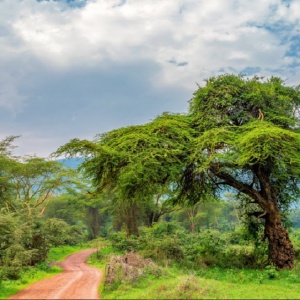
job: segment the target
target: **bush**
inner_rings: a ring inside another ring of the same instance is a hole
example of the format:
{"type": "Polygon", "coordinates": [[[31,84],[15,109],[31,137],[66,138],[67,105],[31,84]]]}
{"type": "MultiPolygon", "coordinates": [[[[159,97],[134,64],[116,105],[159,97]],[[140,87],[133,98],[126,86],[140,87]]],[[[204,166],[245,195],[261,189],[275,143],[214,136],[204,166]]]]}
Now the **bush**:
{"type": "Polygon", "coordinates": [[[153,227],[147,228],[148,235],[152,236],[154,238],[163,238],[167,236],[180,236],[184,235],[184,228],[179,225],[178,223],[174,222],[159,222],[161,223],[156,223],[153,227]]]}
{"type": "Polygon", "coordinates": [[[144,259],[139,255],[135,252],[131,252],[126,254],[122,256],[111,256],[110,263],[106,266],[105,271],[105,284],[107,284],[111,287],[123,282],[135,282],[139,280],[143,276],[149,275],[160,276],[162,273],[158,266],[150,259],[144,259]]]}
{"type": "Polygon", "coordinates": [[[146,243],[146,240],[143,241],[143,246],[141,252],[144,256],[150,258],[154,260],[158,263],[167,263],[167,261],[173,261],[181,262],[184,258],[185,254],[184,253],[184,249],[181,244],[179,239],[172,237],[165,237],[162,239],[157,239],[149,238],[146,243]]]}
{"type": "Polygon", "coordinates": [[[0,265],[3,270],[2,276],[9,279],[18,279],[21,271],[23,267],[35,265],[46,259],[50,248],[56,246],[78,242],[80,236],[78,232],[75,233],[74,228],[70,226],[64,221],[57,219],[49,219],[45,221],[33,216],[31,218],[24,220],[13,215],[0,216],[0,265]]]}
{"type": "Polygon", "coordinates": [[[195,235],[189,235],[185,242],[184,246],[187,263],[188,267],[193,265],[194,270],[202,266],[218,265],[220,258],[224,255],[226,247],[226,240],[223,238],[221,233],[215,230],[207,230],[200,232],[195,235]]]}
{"type": "Polygon", "coordinates": [[[21,278],[21,268],[19,267],[6,267],[4,268],[3,269],[3,277],[7,279],[13,280],[17,280],[21,278]]]}
{"type": "Polygon", "coordinates": [[[150,258],[159,264],[167,265],[176,261],[186,268],[196,270],[210,266],[216,266],[224,268],[263,268],[268,264],[267,251],[267,244],[261,241],[247,241],[244,238],[248,232],[241,229],[233,233],[223,233],[217,230],[206,229],[195,234],[187,234],[184,230],[178,223],[170,222],[160,222],[151,227],[144,227],[140,228],[140,237],[133,237],[126,238],[125,233],[114,233],[109,235],[113,247],[119,250],[128,252],[132,250],[139,251],[145,258],[150,258]],[[237,244],[238,239],[242,239],[241,245],[237,244]]]}
{"type": "Polygon", "coordinates": [[[263,268],[267,265],[268,261],[267,250],[264,246],[259,247],[251,246],[229,246],[217,264],[221,267],[228,268],[263,268]]]}
{"type": "Polygon", "coordinates": [[[265,273],[268,277],[270,279],[274,279],[278,277],[278,272],[274,266],[270,265],[269,265],[265,267],[265,273]]]}
{"type": "Polygon", "coordinates": [[[139,241],[138,248],[144,256],[152,259],[159,263],[167,263],[167,261],[173,261],[182,262],[185,256],[183,244],[185,242],[186,236],[182,227],[176,223],[170,222],[163,222],[155,224],[153,227],[147,228],[142,228],[140,231],[140,236],[139,241]]]}
{"type": "Polygon", "coordinates": [[[126,237],[125,233],[121,232],[115,232],[110,234],[106,237],[111,241],[113,247],[121,251],[125,251],[129,252],[133,250],[137,250],[139,248],[138,244],[139,246],[138,238],[133,236],[127,237],[126,237]]]}

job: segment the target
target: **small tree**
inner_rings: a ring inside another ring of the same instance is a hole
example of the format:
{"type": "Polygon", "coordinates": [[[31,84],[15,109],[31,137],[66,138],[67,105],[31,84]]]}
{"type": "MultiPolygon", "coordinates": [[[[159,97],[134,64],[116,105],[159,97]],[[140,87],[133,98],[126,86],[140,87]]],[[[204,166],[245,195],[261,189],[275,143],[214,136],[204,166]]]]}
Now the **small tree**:
{"type": "Polygon", "coordinates": [[[13,199],[7,203],[7,207],[12,211],[30,216],[33,214],[42,214],[45,207],[48,202],[54,194],[60,191],[64,191],[75,186],[75,181],[74,180],[75,176],[73,171],[69,169],[65,169],[61,163],[55,161],[51,161],[41,158],[33,157],[23,158],[23,161],[12,160],[9,166],[6,170],[5,176],[11,185],[13,193],[13,199]]]}

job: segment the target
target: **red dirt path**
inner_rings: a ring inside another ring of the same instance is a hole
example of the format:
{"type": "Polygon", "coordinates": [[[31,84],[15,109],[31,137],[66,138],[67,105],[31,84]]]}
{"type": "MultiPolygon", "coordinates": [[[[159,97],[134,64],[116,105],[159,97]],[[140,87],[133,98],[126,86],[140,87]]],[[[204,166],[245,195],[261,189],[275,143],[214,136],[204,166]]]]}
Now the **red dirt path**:
{"type": "Polygon", "coordinates": [[[98,249],[87,249],[68,256],[60,265],[64,271],[57,275],[40,281],[28,287],[15,295],[8,298],[9,299],[99,299],[98,287],[102,278],[102,274],[101,271],[93,267],[86,265],[86,258],[98,249]]]}

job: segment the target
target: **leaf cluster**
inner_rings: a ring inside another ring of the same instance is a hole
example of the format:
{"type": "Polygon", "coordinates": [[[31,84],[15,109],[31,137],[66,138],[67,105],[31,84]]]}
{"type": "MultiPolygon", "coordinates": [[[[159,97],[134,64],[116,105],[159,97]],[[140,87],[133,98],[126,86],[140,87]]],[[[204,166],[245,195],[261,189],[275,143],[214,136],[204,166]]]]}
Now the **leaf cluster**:
{"type": "Polygon", "coordinates": [[[89,157],[81,166],[99,189],[117,190],[123,199],[135,199],[142,196],[154,195],[156,191],[163,186],[170,186],[170,184],[177,181],[183,167],[183,163],[187,155],[186,146],[190,141],[192,137],[189,119],[183,115],[164,113],[153,121],[144,125],[126,127],[114,130],[104,134],[97,136],[92,146],[84,141],[73,140],[58,151],[63,152],[70,148],[72,150],[67,153],[88,153],[89,157]]]}
{"type": "Polygon", "coordinates": [[[277,77],[272,77],[267,80],[256,76],[252,78],[246,78],[242,75],[238,76],[225,74],[220,76],[210,78],[206,80],[206,86],[200,88],[194,93],[194,97],[190,102],[190,113],[194,118],[194,126],[203,132],[209,129],[229,125],[241,126],[255,119],[263,119],[281,127],[287,128],[298,124],[298,112],[300,101],[300,90],[299,86],[294,88],[285,86],[283,80],[277,77]]]}

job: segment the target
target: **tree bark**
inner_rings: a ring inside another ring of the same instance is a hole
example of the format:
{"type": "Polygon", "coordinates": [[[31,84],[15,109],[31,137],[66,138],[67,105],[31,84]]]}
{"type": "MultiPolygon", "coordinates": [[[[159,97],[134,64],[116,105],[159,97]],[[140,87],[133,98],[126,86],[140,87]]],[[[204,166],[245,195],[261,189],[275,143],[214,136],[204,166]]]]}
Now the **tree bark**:
{"type": "Polygon", "coordinates": [[[134,204],[129,206],[128,206],[125,212],[125,218],[126,236],[128,237],[132,235],[139,237],[139,233],[137,221],[138,208],[136,204],[134,204]]]}
{"type": "Polygon", "coordinates": [[[259,217],[263,217],[265,220],[265,238],[267,238],[269,243],[268,250],[269,248],[269,261],[281,269],[292,269],[294,265],[294,252],[292,244],[287,231],[282,225],[281,220],[280,211],[278,207],[277,194],[270,180],[272,161],[266,161],[266,166],[257,164],[251,168],[259,182],[260,189],[258,190],[254,189],[253,186],[243,182],[233,177],[232,175],[220,170],[220,164],[214,164],[210,166],[210,170],[214,175],[223,180],[228,185],[247,195],[254,200],[254,203],[258,204],[265,212],[259,217]]]}
{"type": "Polygon", "coordinates": [[[88,207],[87,210],[87,214],[88,222],[90,227],[91,233],[91,237],[94,239],[98,237],[100,231],[101,223],[99,209],[98,207],[88,207]]]}
{"type": "Polygon", "coordinates": [[[196,228],[195,219],[194,221],[196,213],[195,212],[195,205],[194,207],[190,209],[189,208],[187,212],[188,218],[190,225],[190,230],[191,234],[194,234],[195,232],[195,226],[196,228]]]}
{"type": "Polygon", "coordinates": [[[278,212],[272,212],[266,214],[265,219],[265,236],[268,240],[269,245],[268,246],[269,251],[268,253],[269,257],[269,261],[273,263],[276,266],[281,269],[292,269],[294,266],[294,253],[293,246],[290,239],[287,231],[281,223],[280,213],[278,212]]]}

